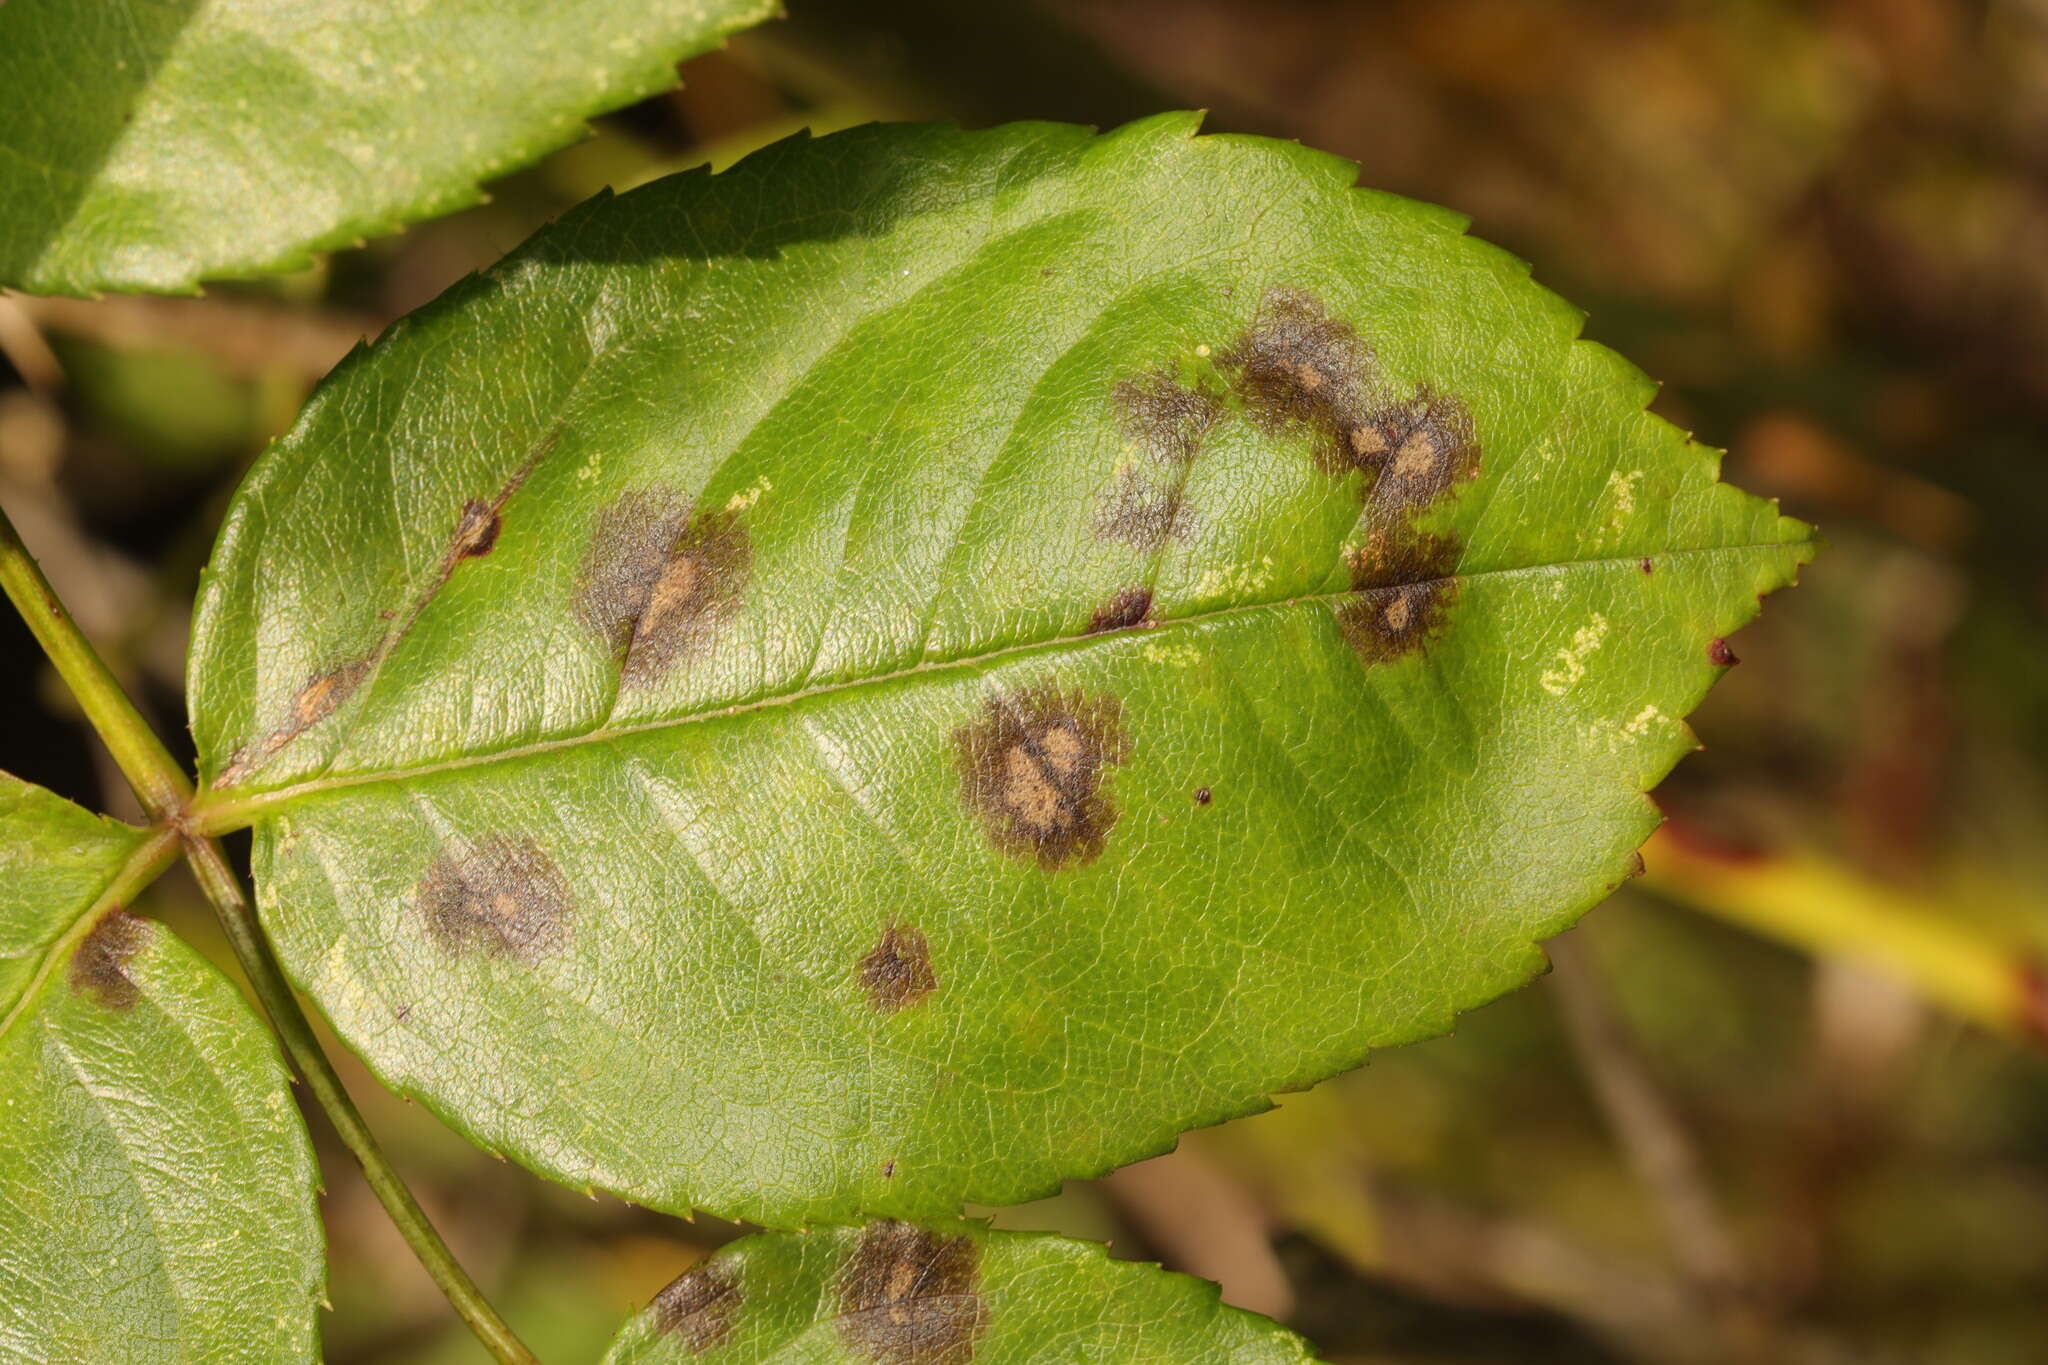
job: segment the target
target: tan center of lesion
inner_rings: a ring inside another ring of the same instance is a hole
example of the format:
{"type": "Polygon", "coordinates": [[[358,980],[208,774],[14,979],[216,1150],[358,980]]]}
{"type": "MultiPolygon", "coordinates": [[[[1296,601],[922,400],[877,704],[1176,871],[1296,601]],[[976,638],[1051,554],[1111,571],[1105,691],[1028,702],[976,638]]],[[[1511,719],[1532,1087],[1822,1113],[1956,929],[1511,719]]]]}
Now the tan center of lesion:
{"type": "Polygon", "coordinates": [[[1440,464],[1442,452],[1435,434],[1425,426],[1408,435],[1401,443],[1394,456],[1392,471],[1396,477],[1413,480],[1428,476],[1440,464]]]}
{"type": "Polygon", "coordinates": [[[1406,631],[1412,619],[1412,610],[1406,594],[1397,594],[1384,609],[1382,620],[1389,632],[1398,634],[1406,631]]]}
{"type": "Polygon", "coordinates": [[[1003,801],[1020,823],[1040,834],[1063,832],[1073,828],[1079,816],[1068,788],[1084,774],[1086,742],[1071,724],[1054,724],[1037,731],[1029,740],[1012,745],[1005,754],[1003,801]]]}
{"type": "Polygon", "coordinates": [[[669,618],[687,614],[696,607],[702,575],[701,568],[695,557],[680,555],[669,560],[653,585],[639,623],[639,633],[644,636],[658,632],[669,618]]]}

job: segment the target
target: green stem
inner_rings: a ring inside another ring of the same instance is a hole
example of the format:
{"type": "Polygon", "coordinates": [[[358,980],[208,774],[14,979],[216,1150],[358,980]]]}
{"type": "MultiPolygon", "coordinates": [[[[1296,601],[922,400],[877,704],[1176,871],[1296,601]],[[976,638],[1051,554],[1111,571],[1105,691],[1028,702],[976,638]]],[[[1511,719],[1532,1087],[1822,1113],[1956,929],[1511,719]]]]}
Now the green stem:
{"type": "Polygon", "coordinates": [[[192,797],[192,785],[65,610],[5,514],[0,509],[0,584],[66,683],[153,821],[173,820],[192,797]]]}
{"type": "Polygon", "coordinates": [[[486,1299],[449,1250],[406,1185],[390,1165],[329,1061],[284,977],[245,894],[214,839],[187,838],[186,851],[202,889],[213,906],[247,976],[300,1076],[362,1169],[365,1178],[417,1258],[476,1336],[503,1365],[537,1365],[535,1358],[486,1299]]]}
{"type": "Polygon", "coordinates": [[[215,841],[191,834],[187,818],[194,788],[77,627],[0,510],[0,582],[83,709],[165,839],[183,834],[186,855],[283,1047],[314,1098],[361,1167],[366,1180],[409,1246],[460,1316],[501,1365],[539,1365],[456,1260],[379,1147],[332,1066],[285,979],[248,900],[215,841]]]}

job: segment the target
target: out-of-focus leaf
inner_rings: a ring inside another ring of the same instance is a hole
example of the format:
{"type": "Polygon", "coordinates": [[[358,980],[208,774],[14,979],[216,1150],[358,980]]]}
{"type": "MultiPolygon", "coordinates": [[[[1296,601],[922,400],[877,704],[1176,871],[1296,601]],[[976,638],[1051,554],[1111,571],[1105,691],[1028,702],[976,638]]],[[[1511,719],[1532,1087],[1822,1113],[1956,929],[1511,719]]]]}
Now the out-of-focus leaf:
{"type": "Polygon", "coordinates": [[[773,0],[433,0],[324,0],[9,0],[0,14],[0,283],[47,294],[124,290],[190,293],[201,279],[290,270],[321,251],[478,201],[480,184],[572,139],[584,119],[674,84],[674,63],[773,13],[773,0]]]}
{"type": "Polygon", "coordinates": [[[1050,1365],[1108,1360],[1186,1365],[1300,1365],[1314,1359],[1305,1342],[1269,1320],[1222,1304],[1213,1285],[1151,1266],[1111,1260],[1100,1246],[1043,1234],[998,1232],[967,1223],[920,1226],[884,1221],[865,1227],[760,1235],[734,1244],[673,1282],[623,1329],[606,1358],[609,1365],[682,1365],[686,1362],[881,1362],[892,1365],[1050,1365]]]}

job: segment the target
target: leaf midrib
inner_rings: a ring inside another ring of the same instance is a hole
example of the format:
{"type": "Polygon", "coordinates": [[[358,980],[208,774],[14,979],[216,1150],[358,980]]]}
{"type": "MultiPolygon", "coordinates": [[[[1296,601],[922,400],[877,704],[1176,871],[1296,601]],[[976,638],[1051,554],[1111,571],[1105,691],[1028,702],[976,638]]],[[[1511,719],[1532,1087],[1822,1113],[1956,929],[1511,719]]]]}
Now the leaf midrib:
{"type": "MultiPolygon", "coordinates": [[[[788,706],[817,697],[849,693],[914,677],[975,669],[994,663],[1095,641],[1106,644],[1132,632],[1097,635],[1063,635],[1022,642],[951,659],[921,662],[900,669],[798,688],[724,706],[628,725],[602,724],[582,732],[421,764],[319,778],[236,797],[230,789],[205,789],[188,810],[188,826],[200,835],[216,836],[253,825],[270,812],[303,798],[334,790],[405,781],[504,762],[788,706]]],[[[1141,631],[1148,638],[1254,612],[1350,600],[1359,594],[1350,589],[1238,603],[1165,620],[1141,631]]],[[[1601,568],[1638,569],[1642,556],[1633,554],[1558,561],[1450,575],[1425,581],[1445,583],[1601,568]]],[[[1736,544],[1657,550],[1656,558],[1726,555],[1795,548],[1797,541],[1770,540],[1736,544]]]]}

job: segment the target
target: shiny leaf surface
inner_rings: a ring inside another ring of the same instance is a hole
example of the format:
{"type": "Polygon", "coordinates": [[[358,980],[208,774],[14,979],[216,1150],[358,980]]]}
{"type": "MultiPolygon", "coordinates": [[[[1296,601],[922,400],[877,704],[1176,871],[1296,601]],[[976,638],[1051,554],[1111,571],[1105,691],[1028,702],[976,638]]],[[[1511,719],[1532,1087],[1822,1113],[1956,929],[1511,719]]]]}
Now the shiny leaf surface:
{"type": "Polygon", "coordinates": [[[1728,657],[1720,641],[1807,557],[1807,529],[1715,481],[1717,458],[1643,412],[1649,381],[1577,335],[1578,315],[1445,211],[1351,187],[1351,166],[1286,143],[1205,136],[1174,115],[1101,136],[1062,126],[879,128],[777,146],[717,178],[693,173],[587,205],[342,365],[232,507],[199,608],[191,685],[209,828],[253,824],[260,907],[289,969],[374,1069],[482,1143],[567,1182],[783,1226],[868,1212],[917,1218],[1025,1198],[1140,1156],[1448,1022],[1540,969],[1536,947],[1626,877],[1656,814],[1644,794],[1693,743],[1682,722],[1728,657]]]}
{"type": "Polygon", "coordinates": [[[0,1013],[0,1359],[29,1362],[248,1363],[315,1361],[323,1260],[312,1152],[275,1046],[233,985],[161,925],[121,910],[115,897],[162,866],[165,840],[94,816],[42,790],[0,774],[0,980],[7,987],[0,1013]]]}

